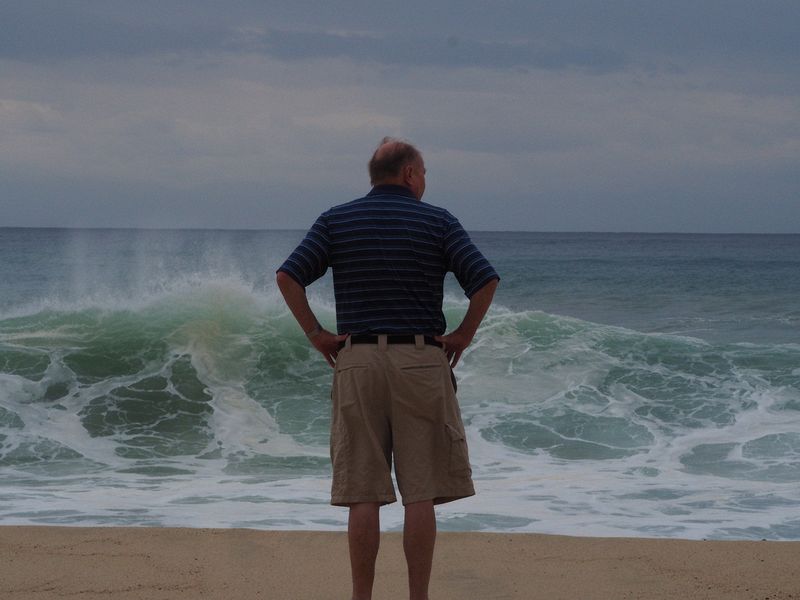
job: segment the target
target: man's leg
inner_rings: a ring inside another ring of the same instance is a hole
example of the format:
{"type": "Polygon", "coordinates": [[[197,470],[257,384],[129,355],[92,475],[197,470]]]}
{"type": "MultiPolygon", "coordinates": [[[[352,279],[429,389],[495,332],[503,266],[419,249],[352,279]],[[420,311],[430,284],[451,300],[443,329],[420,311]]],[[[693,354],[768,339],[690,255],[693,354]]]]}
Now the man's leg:
{"type": "Polygon", "coordinates": [[[360,503],[350,505],[348,529],[349,552],[350,556],[353,588],[352,600],[371,600],[375,571],[375,564],[380,540],[379,517],[380,503],[360,503]]]}
{"type": "Polygon", "coordinates": [[[406,504],[403,543],[408,569],[410,600],[428,600],[428,592],[436,534],[436,524],[433,500],[406,504]]]}

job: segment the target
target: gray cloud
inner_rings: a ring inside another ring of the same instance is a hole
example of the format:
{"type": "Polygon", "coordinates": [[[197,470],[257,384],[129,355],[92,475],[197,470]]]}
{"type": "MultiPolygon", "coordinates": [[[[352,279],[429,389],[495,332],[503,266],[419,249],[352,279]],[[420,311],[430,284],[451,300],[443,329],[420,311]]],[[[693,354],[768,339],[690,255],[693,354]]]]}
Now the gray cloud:
{"type": "Polygon", "coordinates": [[[251,51],[255,47],[283,60],[333,55],[388,64],[499,67],[527,66],[550,69],[577,67],[604,71],[630,64],[683,67],[710,62],[747,61],[795,70],[799,68],[795,34],[800,24],[800,7],[793,0],[772,0],[763,4],[745,0],[686,0],[601,3],[593,0],[564,0],[560,2],[531,2],[524,0],[490,3],[474,0],[428,2],[415,0],[393,5],[370,2],[335,3],[301,0],[293,3],[234,0],[224,3],[209,1],[144,0],[134,3],[112,0],[106,2],[29,0],[0,6],[0,20],[5,26],[0,41],[0,57],[24,60],[38,60],[110,54],[127,56],[169,52],[251,51]]]}
{"type": "Polygon", "coordinates": [[[387,133],[411,138],[423,149],[429,170],[428,201],[449,206],[472,229],[497,229],[735,231],[799,231],[800,213],[797,206],[800,166],[800,68],[787,51],[789,30],[799,11],[782,2],[770,3],[759,13],[747,3],[616,3],[412,3],[381,10],[369,2],[358,11],[323,2],[312,11],[307,3],[207,2],[76,2],[3,3],[0,20],[13,24],[14,35],[0,39],[0,225],[306,227],[323,208],[366,191],[366,158],[379,138],[387,133]]]}
{"type": "Polygon", "coordinates": [[[178,23],[160,22],[157,18],[144,22],[129,22],[113,14],[97,14],[85,3],[33,2],[5,3],[0,11],[0,20],[3,24],[3,33],[0,37],[0,58],[29,61],[54,60],[111,55],[130,56],[180,51],[199,51],[223,47],[230,34],[215,27],[199,26],[191,28],[180,27],[178,23]]]}
{"type": "Polygon", "coordinates": [[[108,15],[100,15],[72,10],[63,4],[53,12],[38,10],[35,4],[27,8],[23,5],[3,15],[6,23],[14,23],[0,38],[0,57],[26,61],[59,60],[108,55],[127,57],[168,53],[259,52],[284,60],[343,57],[353,60],[408,66],[432,65],[462,67],[471,66],[489,68],[529,67],[552,69],[576,67],[603,71],[623,67],[627,60],[622,52],[607,46],[591,46],[554,40],[480,40],[453,34],[429,36],[411,35],[398,36],[378,30],[370,33],[264,28],[248,22],[240,26],[222,26],[214,20],[187,28],[185,24],[156,21],[132,22],[108,15]]]}
{"type": "Polygon", "coordinates": [[[621,68],[627,60],[621,52],[608,48],[535,42],[531,41],[515,42],[492,41],[487,42],[455,36],[432,38],[413,36],[368,35],[356,33],[329,33],[314,31],[293,31],[271,30],[256,38],[251,37],[251,47],[283,60],[296,60],[325,57],[341,57],[390,65],[471,67],[492,68],[531,67],[547,69],[560,69],[573,67],[604,71],[621,68]]]}

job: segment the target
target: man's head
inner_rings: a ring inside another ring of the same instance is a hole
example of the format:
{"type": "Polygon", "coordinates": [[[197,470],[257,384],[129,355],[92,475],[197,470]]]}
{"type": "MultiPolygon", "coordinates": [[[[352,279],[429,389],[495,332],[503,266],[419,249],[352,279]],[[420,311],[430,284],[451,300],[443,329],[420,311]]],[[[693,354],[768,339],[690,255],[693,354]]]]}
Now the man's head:
{"type": "Polygon", "coordinates": [[[426,171],[421,153],[410,143],[396,138],[384,137],[369,162],[369,172],[372,185],[391,184],[404,186],[411,189],[417,199],[421,200],[425,190],[425,175],[426,171]]]}

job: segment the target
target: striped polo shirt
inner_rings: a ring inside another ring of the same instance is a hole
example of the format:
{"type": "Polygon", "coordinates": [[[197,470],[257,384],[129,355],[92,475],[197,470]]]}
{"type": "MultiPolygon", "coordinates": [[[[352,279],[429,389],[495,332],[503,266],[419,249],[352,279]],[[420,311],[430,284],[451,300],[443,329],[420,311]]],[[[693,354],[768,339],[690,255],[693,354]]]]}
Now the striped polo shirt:
{"type": "Polygon", "coordinates": [[[300,244],[278,270],[288,274],[304,288],[332,268],[338,333],[418,333],[438,336],[445,332],[446,324],[442,309],[444,277],[451,270],[468,298],[499,275],[475,246],[456,218],[446,210],[417,200],[408,188],[392,185],[374,186],[367,196],[334,207],[321,214],[300,244]]]}

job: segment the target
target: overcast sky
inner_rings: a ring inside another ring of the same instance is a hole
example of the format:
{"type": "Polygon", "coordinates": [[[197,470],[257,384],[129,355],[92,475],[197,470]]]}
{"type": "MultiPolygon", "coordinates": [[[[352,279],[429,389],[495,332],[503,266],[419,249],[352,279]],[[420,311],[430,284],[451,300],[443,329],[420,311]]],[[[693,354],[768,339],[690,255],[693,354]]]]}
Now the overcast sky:
{"type": "Polygon", "coordinates": [[[427,201],[447,208],[472,230],[746,232],[800,232],[800,2],[763,0],[493,1],[314,2],[125,0],[0,0],[0,226],[295,228],[307,228],[322,210],[368,192],[367,160],[382,135],[407,137],[423,151],[428,169],[427,201]]]}

